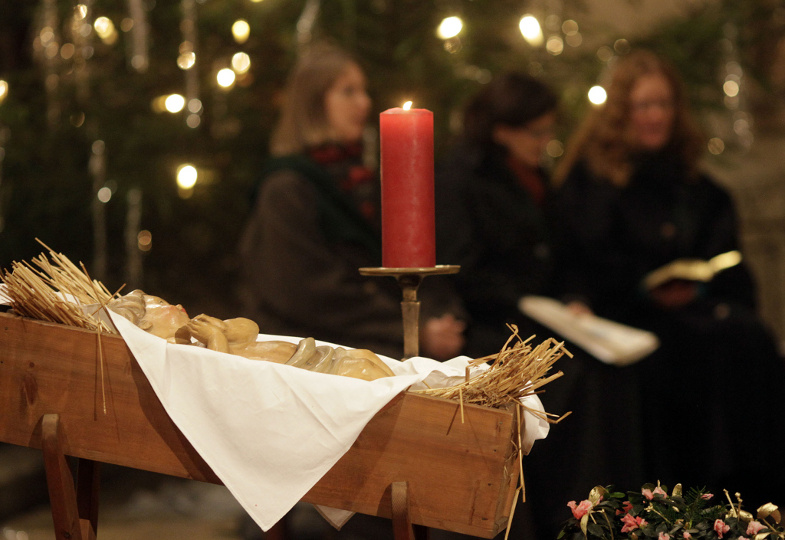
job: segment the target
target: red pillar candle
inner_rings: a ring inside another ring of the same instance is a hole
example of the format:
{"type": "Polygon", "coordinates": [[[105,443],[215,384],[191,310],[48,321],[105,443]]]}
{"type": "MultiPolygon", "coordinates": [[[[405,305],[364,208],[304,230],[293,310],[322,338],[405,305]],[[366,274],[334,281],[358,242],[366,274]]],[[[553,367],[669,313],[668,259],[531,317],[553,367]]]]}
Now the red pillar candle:
{"type": "Polygon", "coordinates": [[[434,166],[433,116],[429,110],[393,108],[380,114],[381,175],[382,199],[382,266],[390,268],[435,267],[434,166]]]}

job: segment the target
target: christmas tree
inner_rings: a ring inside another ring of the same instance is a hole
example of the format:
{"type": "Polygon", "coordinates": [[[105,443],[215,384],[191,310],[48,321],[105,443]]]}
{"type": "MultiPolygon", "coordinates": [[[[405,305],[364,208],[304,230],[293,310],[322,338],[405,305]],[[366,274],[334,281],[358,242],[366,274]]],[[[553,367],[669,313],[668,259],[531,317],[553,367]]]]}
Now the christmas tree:
{"type": "Polygon", "coordinates": [[[771,64],[772,53],[785,35],[785,11],[774,2],[691,2],[689,16],[663,22],[643,36],[625,36],[615,29],[583,24],[589,7],[580,0],[560,2],[371,0],[367,2],[303,0],[183,0],[174,3],[151,0],[86,0],[79,5],[66,0],[0,1],[0,205],[0,267],[8,268],[13,260],[28,260],[43,250],[35,238],[81,262],[111,290],[141,288],[198,312],[232,317],[236,243],[273,126],[285,78],[300,48],[317,39],[331,39],[354,53],[367,71],[375,113],[409,100],[434,111],[437,154],[445,149],[459,124],[461,107],[469,97],[501,70],[521,69],[542,77],[562,93],[563,120],[560,135],[548,151],[557,160],[569,133],[590,105],[587,90],[599,82],[616,57],[642,44],[671,57],[687,78],[694,102],[711,129],[714,154],[751,145],[755,115],[769,116],[755,107],[780,101],[785,87],[782,64],[771,64]]]}

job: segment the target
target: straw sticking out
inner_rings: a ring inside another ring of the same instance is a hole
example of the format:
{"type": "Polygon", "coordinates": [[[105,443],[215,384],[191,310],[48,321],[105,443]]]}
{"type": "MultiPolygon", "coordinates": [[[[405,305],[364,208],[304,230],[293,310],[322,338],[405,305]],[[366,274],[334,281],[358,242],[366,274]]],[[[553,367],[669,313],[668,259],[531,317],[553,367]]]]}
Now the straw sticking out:
{"type": "Polygon", "coordinates": [[[6,270],[0,271],[0,279],[7,287],[6,294],[11,300],[11,305],[15,312],[22,316],[94,330],[111,333],[115,332],[99,319],[85,312],[82,306],[93,305],[104,305],[114,297],[100,282],[91,279],[82,265],[81,269],[72,263],[65,255],[56,253],[38,239],[38,242],[49,250],[49,256],[42,254],[31,261],[35,264],[14,262],[10,271],[6,270]]]}
{"type": "MultiPolygon", "coordinates": [[[[535,346],[531,344],[532,338],[523,341],[518,334],[518,328],[511,325],[512,335],[498,354],[476,359],[471,363],[475,366],[488,361],[492,362],[488,369],[457,385],[441,388],[431,388],[417,391],[418,393],[450,399],[456,399],[467,403],[499,408],[505,407],[509,404],[520,404],[521,399],[541,392],[544,385],[563,375],[562,371],[548,375],[550,369],[556,361],[564,355],[573,356],[564,348],[563,343],[550,338],[535,346]]],[[[529,409],[522,405],[528,411],[547,421],[554,423],[564,417],[553,420],[554,415],[540,411],[529,409]]]]}

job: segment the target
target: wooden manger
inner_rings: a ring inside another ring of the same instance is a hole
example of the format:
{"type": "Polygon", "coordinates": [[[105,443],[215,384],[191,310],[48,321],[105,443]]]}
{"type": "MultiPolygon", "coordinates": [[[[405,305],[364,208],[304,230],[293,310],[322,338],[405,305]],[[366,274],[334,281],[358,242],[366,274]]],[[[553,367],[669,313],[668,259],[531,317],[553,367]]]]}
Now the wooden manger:
{"type": "MultiPolygon", "coordinates": [[[[106,463],[212,483],[222,483],[173,423],[121,337],[0,313],[0,441],[43,450],[56,538],[85,539],[96,538],[98,503],[98,463],[106,463]],[[77,481],[73,479],[65,456],[78,458],[77,481]]],[[[491,539],[506,527],[517,492],[519,465],[517,452],[518,426],[516,411],[477,406],[406,392],[396,397],[369,422],[351,448],[306,495],[302,501],[392,519],[396,538],[414,538],[413,525],[447,530],[491,539]]]]}

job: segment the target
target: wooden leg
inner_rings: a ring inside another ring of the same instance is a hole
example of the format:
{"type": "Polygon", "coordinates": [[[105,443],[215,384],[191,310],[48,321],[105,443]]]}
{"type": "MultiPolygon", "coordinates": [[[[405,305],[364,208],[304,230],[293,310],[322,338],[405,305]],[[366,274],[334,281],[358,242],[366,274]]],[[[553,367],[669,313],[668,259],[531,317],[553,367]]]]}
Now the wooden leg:
{"type": "Polygon", "coordinates": [[[409,511],[408,492],[408,482],[393,482],[391,485],[391,499],[393,530],[395,540],[427,540],[428,536],[428,528],[421,526],[412,524],[409,511]]]}
{"type": "Polygon", "coordinates": [[[98,464],[89,460],[79,460],[78,476],[80,481],[78,491],[63,450],[63,434],[58,414],[45,414],[42,420],[42,448],[56,540],[95,540],[96,536],[98,503],[98,464]]]}
{"type": "Polygon", "coordinates": [[[79,459],[77,463],[77,506],[83,540],[95,540],[97,533],[97,527],[100,485],[100,463],[86,459],[79,459]]]}

